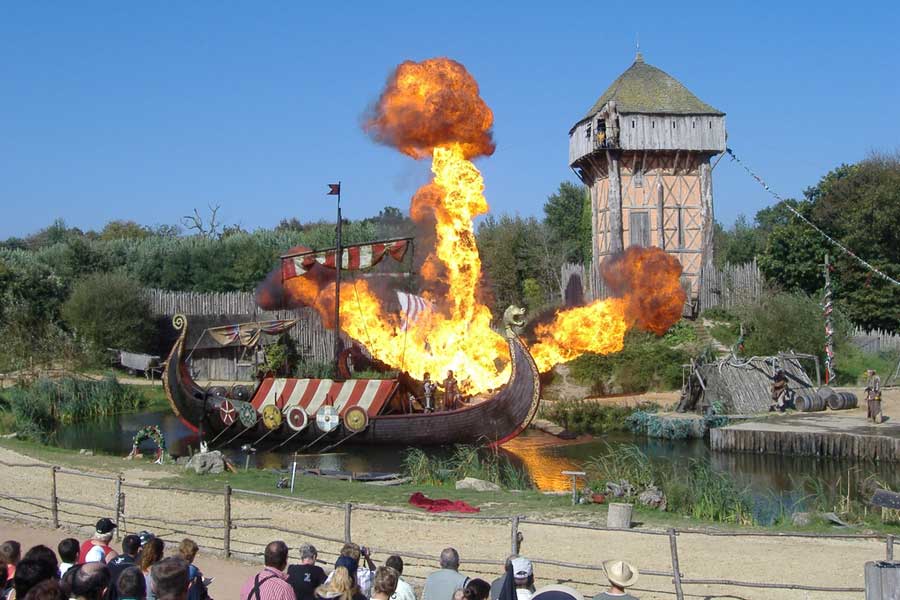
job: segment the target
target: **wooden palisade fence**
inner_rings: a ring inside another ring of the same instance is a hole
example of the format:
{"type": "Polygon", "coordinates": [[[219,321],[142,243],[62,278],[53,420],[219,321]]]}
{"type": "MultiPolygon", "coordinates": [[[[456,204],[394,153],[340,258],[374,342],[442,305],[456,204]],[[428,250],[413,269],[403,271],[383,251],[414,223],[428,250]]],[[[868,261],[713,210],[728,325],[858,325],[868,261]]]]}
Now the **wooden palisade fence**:
{"type": "MultiPolygon", "coordinates": [[[[91,474],[41,463],[8,463],[0,460],[0,466],[9,469],[46,469],[50,479],[49,497],[29,496],[0,492],[0,517],[47,522],[55,528],[62,526],[90,527],[99,514],[114,514],[121,528],[117,533],[146,528],[165,531],[161,536],[167,543],[178,542],[173,536],[187,535],[203,540],[204,548],[218,551],[226,557],[237,556],[258,561],[263,554],[258,550],[268,540],[283,534],[324,542],[338,548],[347,541],[353,540],[353,516],[361,512],[394,514],[401,518],[472,520],[510,523],[511,553],[518,553],[522,541],[519,530],[522,525],[585,530],[623,535],[653,536],[667,538],[672,568],[668,570],[650,569],[637,565],[643,576],[666,579],[671,583],[676,599],[684,600],[684,586],[705,585],[762,589],[782,589],[840,593],[863,593],[863,588],[807,585],[798,583],[776,583],[688,577],[680,568],[678,541],[680,536],[731,537],[791,538],[810,539],[814,544],[826,540],[879,540],[883,542],[886,560],[893,560],[894,536],[871,533],[853,534],[827,534],[796,532],[724,531],[696,529],[619,529],[566,521],[533,519],[520,515],[501,516],[487,515],[432,515],[403,509],[351,503],[330,503],[287,495],[238,489],[226,484],[222,491],[188,489],[173,486],[161,487],[126,482],[122,475],[111,476],[91,474]],[[334,534],[328,535],[298,529],[286,523],[302,523],[292,510],[282,526],[264,518],[236,518],[233,512],[233,503],[238,499],[260,498],[316,507],[316,511],[332,509],[334,534]],[[138,514],[125,508],[131,504],[140,504],[141,495],[184,493],[196,497],[193,501],[206,507],[209,519],[180,521],[164,517],[138,514]],[[62,474],[116,483],[109,503],[75,501],[59,494],[56,478],[62,474]],[[252,532],[254,539],[237,539],[236,532],[252,532]],[[258,549],[254,551],[235,549],[235,543],[258,549]],[[221,519],[214,516],[216,503],[222,508],[221,519]]],[[[570,581],[596,587],[599,560],[593,564],[576,563],[552,558],[535,557],[528,553],[533,564],[552,566],[589,573],[589,581],[570,581]]],[[[436,555],[395,548],[371,547],[373,554],[384,555],[397,554],[410,561],[428,561],[419,565],[431,569],[436,555]]],[[[477,571],[480,565],[499,571],[504,563],[503,559],[466,556],[465,561],[470,570],[477,571]]],[[[322,556],[337,556],[338,551],[319,551],[322,556]]],[[[405,578],[423,579],[404,573],[405,578]]],[[[428,532],[429,527],[421,527],[419,531],[428,532]]]]}
{"type": "MultiPolygon", "coordinates": [[[[764,290],[764,280],[755,260],[748,263],[736,265],[726,264],[721,267],[702,268],[701,272],[699,296],[699,310],[717,307],[728,309],[743,304],[754,303],[762,297],[764,290]]],[[[580,283],[583,289],[583,294],[586,299],[605,297],[602,282],[593,281],[584,274],[594,272],[588,267],[566,263],[562,266],[561,273],[562,288],[561,293],[564,301],[571,296],[571,287],[580,283]]]]}

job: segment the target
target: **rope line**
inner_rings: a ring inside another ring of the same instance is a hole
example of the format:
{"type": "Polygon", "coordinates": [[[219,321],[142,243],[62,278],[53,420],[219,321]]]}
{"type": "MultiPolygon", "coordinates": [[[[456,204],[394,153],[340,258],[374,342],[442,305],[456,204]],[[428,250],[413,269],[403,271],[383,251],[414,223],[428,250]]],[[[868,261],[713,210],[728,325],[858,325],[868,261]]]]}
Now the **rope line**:
{"type": "Polygon", "coordinates": [[[798,218],[812,228],[833,245],[871,271],[887,281],[897,286],[900,286],[900,282],[885,273],[849,249],[840,242],[829,235],[808,219],[787,202],[776,192],[759,176],[746,165],[736,156],[731,148],[726,148],[727,153],[733,162],[735,162],[740,166],[768,192],[772,196],[780,202],[791,212],[798,218]]]}

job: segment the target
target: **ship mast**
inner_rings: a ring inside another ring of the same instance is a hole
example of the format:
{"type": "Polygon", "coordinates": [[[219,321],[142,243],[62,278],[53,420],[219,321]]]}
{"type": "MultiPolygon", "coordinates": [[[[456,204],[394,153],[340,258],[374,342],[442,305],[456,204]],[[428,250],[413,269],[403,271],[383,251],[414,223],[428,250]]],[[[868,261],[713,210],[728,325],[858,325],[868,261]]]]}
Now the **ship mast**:
{"type": "Polygon", "coordinates": [[[342,236],[342,220],[340,203],[341,195],[341,184],[339,181],[336,187],[337,194],[337,212],[336,245],[335,264],[336,272],[335,295],[335,313],[334,346],[335,378],[339,377],[339,355],[341,351],[341,346],[340,333],[341,329],[340,308],[340,293],[342,266],[343,259],[342,236]]]}

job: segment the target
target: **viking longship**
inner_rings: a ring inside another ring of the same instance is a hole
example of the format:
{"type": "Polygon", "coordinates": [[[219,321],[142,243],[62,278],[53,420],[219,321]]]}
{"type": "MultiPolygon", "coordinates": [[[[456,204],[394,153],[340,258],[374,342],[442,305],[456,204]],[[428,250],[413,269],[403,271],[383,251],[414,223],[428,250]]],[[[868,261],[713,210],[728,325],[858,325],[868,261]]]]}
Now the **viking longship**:
{"type": "MultiPolygon", "coordinates": [[[[344,378],[334,379],[264,377],[252,388],[243,384],[227,388],[205,388],[192,377],[187,346],[188,318],[176,314],[172,324],[180,333],[170,352],[163,377],[166,394],[174,412],[189,427],[199,432],[211,449],[248,444],[260,451],[326,451],[343,443],[418,446],[457,444],[499,445],[521,433],[536,415],[540,396],[539,373],[531,355],[518,334],[524,311],[511,306],[504,315],[505,334],[509,347],[511,369],[509,381],[498,390],[453,410],[430,412],[415,409],[410,401],[418,383],[403,375],[385,379],[344,378]]],[[[388,255],[399,261],[406,247],[394,241],[341,249],[343,268],[357,269],[369,267],[388,255]]],[[[294,324],[293,320],[239,324],[209,333],[226,342],[233,339],[252,345],[264,334],[278,334],[294,324]]],[[[298,277],[316,268],[334,268],[338,253],[333,250],[299,253],[282,257],[282,278],[298,277]]]]}

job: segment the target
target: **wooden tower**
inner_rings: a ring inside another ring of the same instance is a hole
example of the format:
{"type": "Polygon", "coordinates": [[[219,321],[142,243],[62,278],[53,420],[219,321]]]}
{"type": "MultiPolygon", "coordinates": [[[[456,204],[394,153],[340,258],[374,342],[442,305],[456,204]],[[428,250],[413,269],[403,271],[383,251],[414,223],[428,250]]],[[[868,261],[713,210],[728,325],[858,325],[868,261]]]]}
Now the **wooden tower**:
{"type": "Polygon", "coordinates": [[[597,298],[605,296],[598,268],[606,257],[632,245],[657,246],[679,259],[684,269],[683,282],[690,290],[691,309],[697,310],[702,270],[712,265],[713,199],[710,158],[725,151],[725,114],[703,102],[670,75],[644,61],[639,52],[633,64],[613,82],[586,114],[569,132],[569,164],[590,190],[592,208],[593,258],[590,275],[592,295],[597,298]]]}

